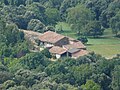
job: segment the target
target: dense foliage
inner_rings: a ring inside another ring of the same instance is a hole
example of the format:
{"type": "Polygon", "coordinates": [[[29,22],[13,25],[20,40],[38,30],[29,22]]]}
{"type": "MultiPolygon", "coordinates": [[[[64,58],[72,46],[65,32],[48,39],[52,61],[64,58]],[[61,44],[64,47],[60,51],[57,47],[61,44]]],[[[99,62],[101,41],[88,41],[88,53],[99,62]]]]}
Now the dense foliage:
{"type": "Polygon", "coordinates": [[[100,56],[93,53],[91,53],[88,55],[81,57],[76,60],[68,58],[64,59],[61,59],[55,62],[52,62],[46,58],[43,54],[39,53],[30,53],[20,58],[17,59],[11,58],[10,57],[8,61],[6,57],[3,61],[7,63],[5,64],[0,63],[0,87],[2,90],[6,89],[11,90],[19,90],[20,87],[23,90],[35,90],[33,89],[40,90],[47,90],[45,89],[52,90],[85,90],[83,89],[90,90],[99,90],[103,89],[104,90],[108,90],[112,89],[114,90],[118,90],[120,89],[119,84],[120,84],[119,79],[119,75],[120,75],[119,71],[120,71],[119,65],[120,63],[120,59],[119,55],[116,57],[110,60],[108,60],[100,56]]]}
{"type": "Polygon", "coordinates": [[[75,30],[79,37],[78,39],[85,43],[88,41],[86,36],[98,37],[104,33],[105,28],[111,28],[112,32],[117,36],[119,36],[120,28],[120,0],[0,0],[0,90],[120,90],[120,55],[118,55],[112,59],[106,59],[98,54],[91,53],[85,56],[81,57],[76,60],[69,58],[62,58],[54,62],[50,61],[51,55],[46,49],[41,52],[31,53],[29,49],[29,44],[24,38],[24,33],[19,29],[26,29],[36,31],[41,33],[48,30],[55,31],[55,26],[57,22],[62,21],[69,23],[71,26],[72,30],[75,30]]]}
{"type": "Polygon", "coordinates": [[[97,37],[103,34],[105,29],[107,28],[111,28],[113,33],[115,33],[115,34],[117,37],[120,31],[120,26],[119,22],[120,18],[120,1],[118,0],[19,0],[1,0],[0,7],[0,16],[3,16],[6,20],[8,22],[12,22],[18,25],[19,28],[26,29],[30,29],[36,31],[43,32],[44,30],[43,28],[46,26],[50,25],[55,26],[57,22],[61,21],[65,21],[69,23],[70,24],[72,29],[76,31],[77,34],[80,34],[90,36],[97,37]]]}

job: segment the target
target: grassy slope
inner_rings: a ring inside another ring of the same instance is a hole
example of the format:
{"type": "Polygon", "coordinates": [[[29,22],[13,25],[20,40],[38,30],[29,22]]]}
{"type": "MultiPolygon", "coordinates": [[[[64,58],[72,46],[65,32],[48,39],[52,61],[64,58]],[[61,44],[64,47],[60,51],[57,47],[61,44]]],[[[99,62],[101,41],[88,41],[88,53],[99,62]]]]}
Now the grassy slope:
{"type": "MultiPolygon", "coordinates": [[[[102,54],[100,55],[104,56],[108,58],[112,57],[117,54],[120,54],[120,39],[118,38],[113,37],[113,33],[112,35],[111,30],[107,30],[103,33],[105,34],[100,38],[96,39],[91,38],[87,39],[89,40],[87,47],[87,48],[89,51],[93,51],[97,53],[98,54],[102,54]]],[[[69,36],[76,39],[77,38],[77,34],[76,36],[75,31],[71,30],[69,25],[67,23],[61,22],[63,23],[58,23],[56,27],[57,30],[61,25],[63,27],[61,28],[65,31],[64,32],[58,31],[60,33],[64,35],[69,36]]]]}

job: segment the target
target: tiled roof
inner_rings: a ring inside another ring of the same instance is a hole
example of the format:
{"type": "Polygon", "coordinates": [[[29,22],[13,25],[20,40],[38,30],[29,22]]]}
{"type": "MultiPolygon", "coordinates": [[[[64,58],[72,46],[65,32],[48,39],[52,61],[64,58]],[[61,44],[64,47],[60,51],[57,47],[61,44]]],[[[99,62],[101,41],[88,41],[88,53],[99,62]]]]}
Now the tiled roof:
{"type": "Polygon", "coordinates": [[[40,39],[40,40],[45,42],[54,43],[55,43],[60,40],[64,38],[66,36],[60,35],[62,34],[57,34],[57,33],[50,31],[48,31],[46,32],[38,38],[40,39]]]}
{"type": "Polygon", "coordinates": [[[53,46],[53,47],[49,49],[49,52],[55,54],[60,54],[60,55],[66,52],[67,52],[67,50],[62,48],[62,47],[57,46],[53,46]]]}
{"type": "Polygon", "coordinates": [[[70,53],[74,53],[80,51],[80,49],[74,48],[73,49],[69,49],[68,52],[70,53]]]}
{"type": "Polygon", "coordinates": [[[65,49],[66,47],[67,50],[75,48],[79,49],[83,49],[87,47],[83,46],[85,45],[81,43],[83,42],[78,41],[77,42],[73,42],[72,44],[63,45],[65,49]]]}
{"type": "Polygon", "coordinates": [[[80,50],[80,51],[72,54],[72,56],[77,58],[81,56],[83,56],[89,53],[88,52],[87,50],[80,50]]]}

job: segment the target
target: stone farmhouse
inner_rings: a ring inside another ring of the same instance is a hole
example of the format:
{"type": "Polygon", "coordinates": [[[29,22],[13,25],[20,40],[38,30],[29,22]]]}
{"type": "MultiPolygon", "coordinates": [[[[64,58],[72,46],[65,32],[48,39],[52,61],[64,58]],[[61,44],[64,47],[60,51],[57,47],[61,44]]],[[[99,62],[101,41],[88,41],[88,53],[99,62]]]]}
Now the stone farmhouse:
{"type": "Polygon", "coordinates": [[[42,34],[40,33],[26,30],[22,30],[25,34],[25,38],[29,39],[29,41],[31,41],[34,46],[33,51],[41,51],[46,48],[47,48],[52,55],[53,57],[58,59],[62,57],[69,57],[77,59],[78,57],[83,56],[89,53],[88,52],[86,49],[86,47],[81,41],[77,40],[74,39],[57,33],[56,32],[48,31],[42,34]],[[36,41],[37,39],[37,43],[36,41]]]}
{"type": "Polygon", "coordinates": [[[88,51],[86,50],[86,46],[83,46],[85,45],[81,42],[72,38],[64,36],[64,35],[59,34],[55,32],[49,31],[48,31],[44,33],[39,37],[39,42],[40,42],[39,46],[45,48],[49,49],[49,51],[54,57],[58,59],[59,58],[64,57],[68,57],[75,58],[75,59],[81,56],[88,54],[88,51]]]}

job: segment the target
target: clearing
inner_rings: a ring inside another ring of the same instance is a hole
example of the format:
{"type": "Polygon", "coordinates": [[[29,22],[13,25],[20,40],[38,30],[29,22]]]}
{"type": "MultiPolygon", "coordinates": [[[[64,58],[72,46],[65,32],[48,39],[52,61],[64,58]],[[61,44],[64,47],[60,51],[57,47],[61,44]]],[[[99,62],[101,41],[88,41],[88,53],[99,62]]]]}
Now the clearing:
{"type": "MultiPolygon", "coordinates": [[[[98,54],[100,54],[105,57],[107,58],[111,58],[117,54],[120,54],[120,38],[118,38],[114,37],[114,36],[111,31],[112,30],[109,29],[105,30],[104,35],[99,38],[94,39],[96,38],[88,38],[88,42],[86,46],[88,47],[86,48],[90,51],[93,51],[98,54]]],[[[78,36],[77,36],[75,31],[70,29],[70,25],[66,23],[62,22],[59,22],[56,26],[56,30],[60,33],[67,36],[77,39],[78,36]],[[64,31],[59,31],[58,28],[62,28],[63,30],[64,31]]]]}

